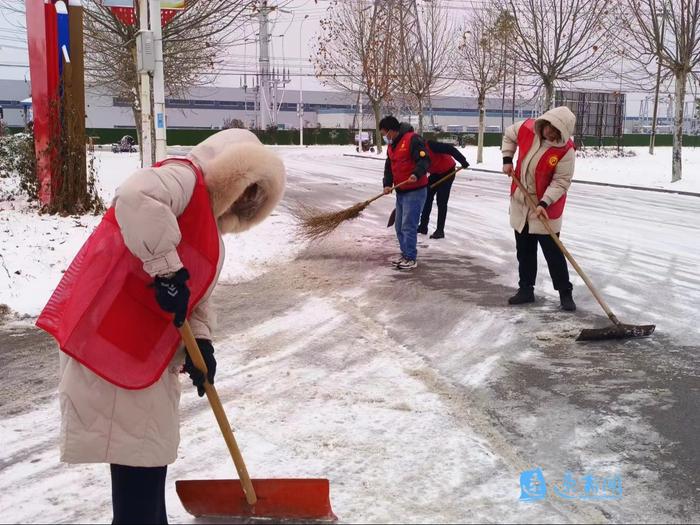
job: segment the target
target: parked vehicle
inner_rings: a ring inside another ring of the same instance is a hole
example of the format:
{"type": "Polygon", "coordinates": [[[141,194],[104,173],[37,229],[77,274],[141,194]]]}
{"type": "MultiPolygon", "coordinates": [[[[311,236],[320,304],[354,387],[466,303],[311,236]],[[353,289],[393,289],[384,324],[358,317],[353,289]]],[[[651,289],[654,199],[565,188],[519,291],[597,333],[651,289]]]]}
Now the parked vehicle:
{"type": "Polygon", "coordinates": [[[131,153],[136,152],[135,144],[136,144],[135,139],[129,135],[124,135],[118,143],[112,144],[111,149],[112,153],[127,152],[131,153]]]}
{"type": "Polygon", "coordinates": [[[363,152],[369,151],[373,153],[375,152],[374,141],[373,143],[372,134],[368,132],[362,132],[362,139],[360,143],[360,133],[356,133],[355,136],[356,151],[359,152],[360,150],[360,144],[363,152]]]}

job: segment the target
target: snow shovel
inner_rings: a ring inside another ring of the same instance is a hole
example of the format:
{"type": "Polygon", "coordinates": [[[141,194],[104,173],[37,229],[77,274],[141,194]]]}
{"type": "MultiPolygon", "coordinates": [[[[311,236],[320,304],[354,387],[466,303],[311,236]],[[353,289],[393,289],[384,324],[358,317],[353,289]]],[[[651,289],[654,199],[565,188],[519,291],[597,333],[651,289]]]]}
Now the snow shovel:
{"type": "MultiPolygon", "coordinates": [[[[431,189],[439,185],[451,177],[457,174],[456,173],[464,168],[461,166],[453,170],[430,186],[431,189]]],[[[390,215],[387,225],[387,229],[388,228],[394,225],[396,216],[396,209],[394,208],[390,215]]]]}
{"type": "MultiPolygon", "coordinates": [[[[580,341],[620,339],[649,336],[655,331],[655,325],[631,325],[621,323],[596,289],[586,274],[563,244],[551,227],[548,219],[540,218],[549,234],[584,281],[613,324],[610,328],[583,329],[576,340],[580,341]]],[[[528,204],[533,211],[537,208],[537,202],[524,187],[518,178],[511,176],[511,178],[527,198],[528,204]]],[[[494,170],[472,169],[476,171],[499,174],[504,173],[494,170]]]]}
{"type": "Polygon", "coordinates": [[[195,366],[205,374],[204,388],[239,475],[239,480],[232,479],[206,480],[189,480],[176,482],[176,491],[185,509],[194,516],[225,517],[252,517],[303,520],[336,521],[329,498],[329,481],[325,479],[257,479],[251,480],[215,387],[206,380],[207,368],[189,324],[186,320],[183,326],[179,329],[187,350],[195,366]]]}

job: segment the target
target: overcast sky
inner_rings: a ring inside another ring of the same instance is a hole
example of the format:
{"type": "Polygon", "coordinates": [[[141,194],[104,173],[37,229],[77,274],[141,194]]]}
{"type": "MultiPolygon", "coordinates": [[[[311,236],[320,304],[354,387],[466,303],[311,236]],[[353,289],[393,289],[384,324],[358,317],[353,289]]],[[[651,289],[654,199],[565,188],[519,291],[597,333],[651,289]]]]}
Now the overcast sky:
{"type": "MultiPolygon", "coordinates": [[[[329,1],[321,0],[317,3],[312,0],[287,0],[278,3],[283,5],[283,11],[275,11],[270,15],[269,31],[272,36],[270,44],[270,52],[273,67],[288,68],[291,76],[290,89],[299,88],[299,74],[305,74],[304,89],[324,89],[313,76],[313,68],[309,61],[312,44],[319,30],[320,19],[325,15],[329,1]]],[[[24,79],[27,69],[28,62],[24,16],[14,12],[5,5],[0,3],[0,78],[24,79]]],[[[241,85],[243,71],[256,72],[259,43],[250,41],[231,48],[224,58],[225,62],[222,73],[216,81],[217,85],[236,87],[241,85]]],[[[250,29],[249,39],[254,39],[260,27],[256,22],[250,29]]]]}
{"type": "MultiPolygon", "coordinates": [[[[327,15],[330,0],[279,0],[268,3],[282,6],[270,16],[269,31],[271,35],[270,52],[273,67],[290,69],[291,81],[286,87],[296,90],[300,85],[300,75],[303,75],[303,88],[307,90],[332,89],[324,87],[313,76],[313,67],[309,59],[320,28],[320,20],[327,15]]],[[[0,0],[0,78],[23,79],[28,78],[26,39],[24,16],[13,12],[7,5],[23,6],[23,2],[12,0],[0,0]]],[[[255,41],[259,23],[254,23],[248,30],[248,41],[231,48],[224,58],[224,67],[215,84],[230,87],[239,87],[243,81],[242,72],[255,73],[257,66],[259,43],[255,41]]],[[[628,93],[627,114],[637,114],[641,100],[652,94],[628,93]]],[[[449,12],[457,22],[469,12],[460,7],[462,0],[448,0],[449,12]]],[[[612,90],[618,87],[615,82],[600,80],[584,86],[591,89],[612,90]]],[[[451,95],[468,95],[464,85],[457,84],[444,94],[451,95]]],[[[252,86],[252,77],[248,75],[248,83],[252,86]]]]}

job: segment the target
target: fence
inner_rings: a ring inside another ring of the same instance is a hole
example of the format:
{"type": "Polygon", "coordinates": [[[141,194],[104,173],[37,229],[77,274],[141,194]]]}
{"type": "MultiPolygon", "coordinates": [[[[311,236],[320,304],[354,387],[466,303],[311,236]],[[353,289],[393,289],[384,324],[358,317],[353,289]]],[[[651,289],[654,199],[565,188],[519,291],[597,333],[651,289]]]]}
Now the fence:
{"type": "MultiPolygon", "coordinates": [[[[353,143],[357,130],[330,128],[305,128],[304,133],[304,145],[348,145],[353,143]]],[[[197,144],[220,130],[184,129],[168,129],[168,144],[173,145],[181,145],[185,146],[197,144]]],[[[132,128],[93,128],[87,130],[87,136],[91,138],[94,144],[109,144],[116,143],[125,135],[130,135],[136,138],[136,130],[132,128]]],[[[277,145],[299,145],[299,130],[277,130],[275,131],[254,131],[263,143],[277,145]]],[[[426,132],[423,136],[428,139],[452,142],[462,145],[476,145],[477,134],[473,133],[440,133],[426,132]]],[[[649,134],[624,134],[622,141],[623,147],[644,146],[649,146],[649,134]]],[[[484,133],[484,146],[500,146],[502,137],[501,133],[484,133]]],[[[683,146],[695,147],[700,146],[700,135],[684,135],[683,146]]],[[[655,146],[672,146],[672,135],[668,134],[656,135],[655,146]]],[[[584,138],[583,145],[590,147],[599,146],[599,138],[584,138]]],[[[603,138],[603,146],[617,146],[617,139],[612,137],[603,138]]],[[[10,128],[12,133],[22,131],[22,128],[10,128]]]]}

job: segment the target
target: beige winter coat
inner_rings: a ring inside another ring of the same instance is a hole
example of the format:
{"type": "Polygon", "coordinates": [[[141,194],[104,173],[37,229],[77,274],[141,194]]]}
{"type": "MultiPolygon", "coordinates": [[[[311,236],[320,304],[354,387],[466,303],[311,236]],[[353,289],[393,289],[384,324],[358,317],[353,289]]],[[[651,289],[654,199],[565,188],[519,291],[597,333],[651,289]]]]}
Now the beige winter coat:
{"type": "MultiPolygon", "coordinates": [[[[552,146],[563,146],[573,134],[575,127],[576,117],[566,106],[552,108],[535,121],[535,139],[522,165],[521,180],[530,194],[538,201],[535,186],[535,169],[544,153],[552,146]],[[561,132],[561,142],[553,143],[541,138],[541,129],[544,121],[548,121],[561,132]]],[[[569,189],[573,176],[575,165],[575,150],[571,148],[557,164],[552,180],[541,199],[549,205],[558,200],[569,189]]],[[[529,223],[529,232],[535,234],[548,234],[543,224],[529,208],[525,195],[517,188],[510,201],[510,222],[512,227],[521,233],[526,223],[529,223]]],[[[507,128],[504,134],[502,145],[502,156],[513,158],[518,147],[517,140],[518,132],[524,120],[507,128]]],[[[554,232],[561,232],[562,216],[557,219],[549,220],[554,232]]]]}
{"type": "MultiPolygon", "coordinates": [[[[180,348],[156,384],[141,390],[125,390],[105,381],[60,351],[60,373],[59,394],[62,417],[61,440],[61,460],[70,463],[87,463],[100,462],[143,467],[162,466],[176,461],[179,440],[180,369],[184,361],[184,350],[180,348]]],[[[219,132],[195,147],[188,156],[202,168],[220,233],[242,232],[266,218],[282,197],[285,180],[284,166],[279,158],[261,144],[255,135],[248,131],[235,129],[219,132]]],[[[181,238],[176,218],[185,210],[193,193],[196,175],[187,164],[172,162],[161,167],[136,170],[117,190],[114,203],[116,215],[126,246],[144,262],[144,270],[152,276],[175,271],[183,267],[176,250],[181,238]]],[[[196,337],[211,339],[215,321],[208,299],[218,277],[218,270],[217,277],[203,299],[193,311],[190,321],[196,337]]],[[[220,270],[224,255],[222,249],[218,266],[220,270]]]]}

